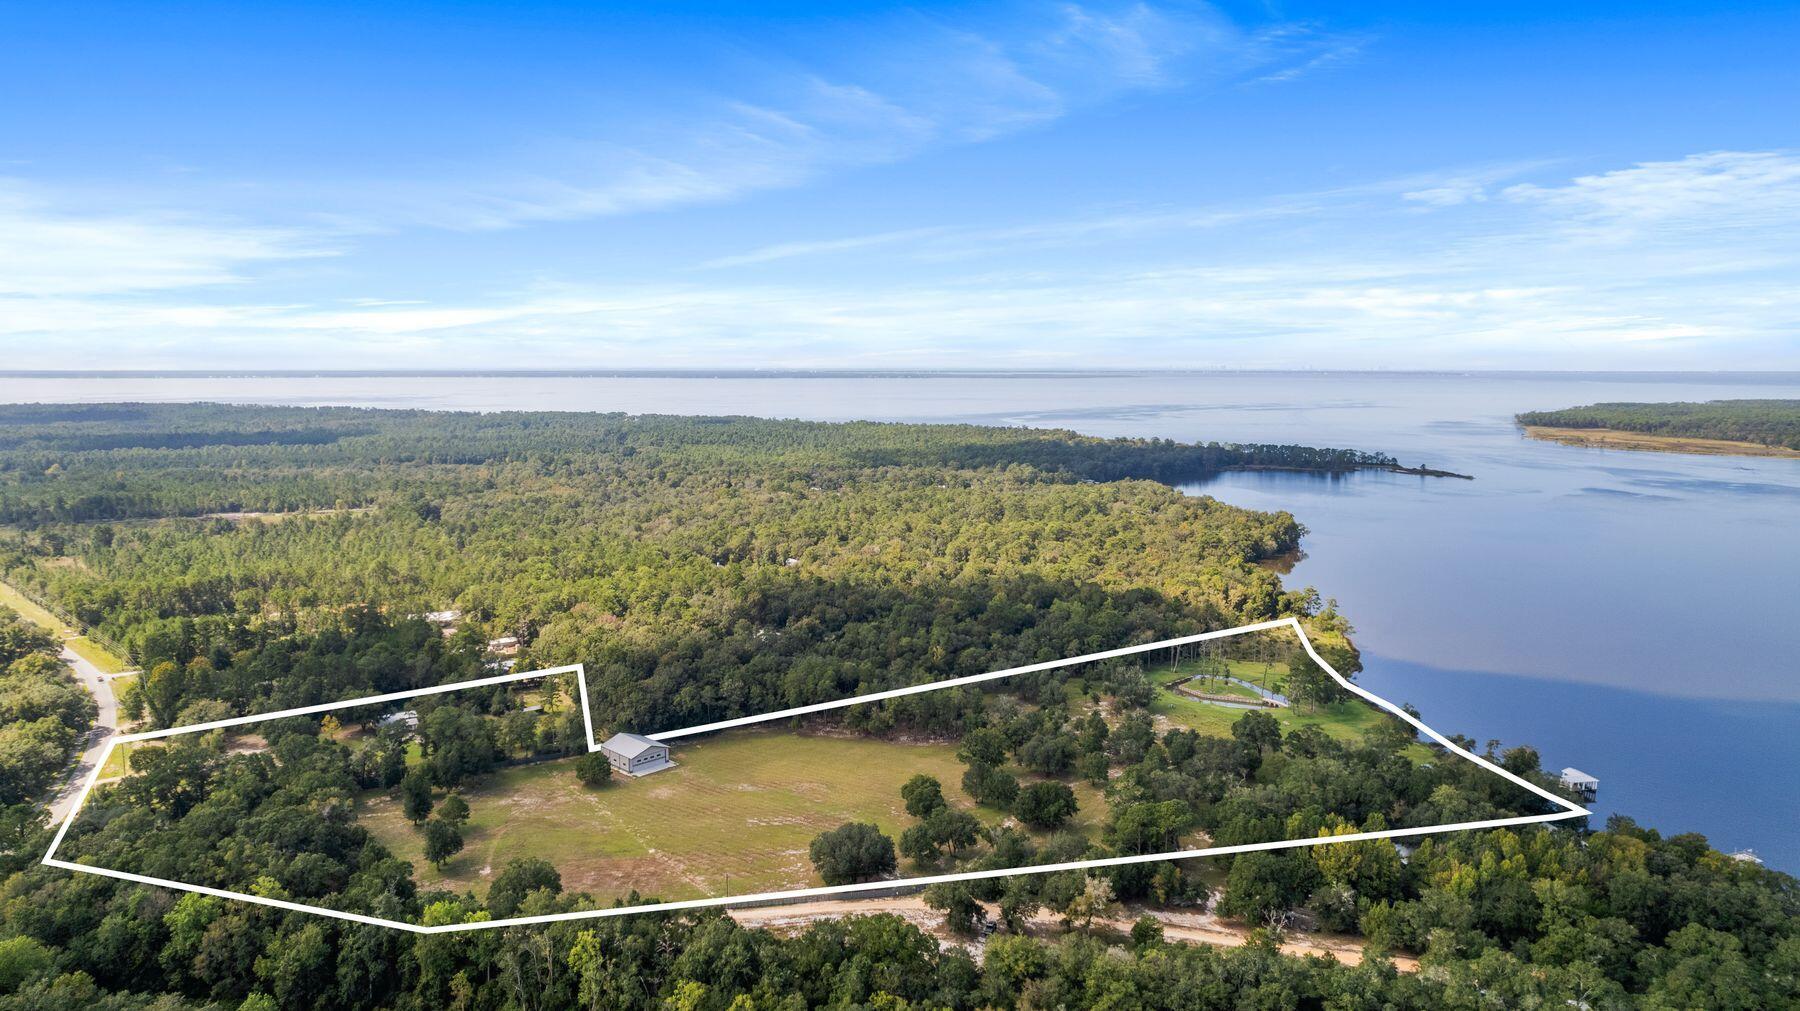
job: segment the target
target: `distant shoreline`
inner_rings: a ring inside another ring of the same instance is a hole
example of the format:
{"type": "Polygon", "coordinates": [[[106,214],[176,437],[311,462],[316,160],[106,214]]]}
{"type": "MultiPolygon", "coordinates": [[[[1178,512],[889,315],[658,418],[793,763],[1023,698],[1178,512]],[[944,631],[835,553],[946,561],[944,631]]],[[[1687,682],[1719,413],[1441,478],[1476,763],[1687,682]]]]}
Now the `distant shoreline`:
{"type": "Polygon", "coordinates": [[[1309,473],[1344,474],[1362,471],[1375,471],[1407,475],[1474,480],[1472,475],[1420,466],[1406,466],[1396,463],[1382,464],[1371,463],[1354,465],[1309,467],[1268,464],[1244,464],[1225,467],[1224,471],[1242,472],[1255,471],[1275,471],[1309,473]]]}
{"type": "Polygon", "coordinates": [[[1800,451],[1750,442],[1679,436],[1669,436],[1605,428],[1566,428],[1546,426],[1524,425],[1524,432],[1530,438],[1566,445],[1621,450],[1800,459],[1800,451]]]}
{"type": "Polygon", "coordinates": [[[727,367],[703,368],[589,368],[301,369],[261,368],[169,369],[0,369],[0,379],[197,379],[496,378],[848,379],[1010,378],[1033,379],[1164,377],[1171,375],[1212,376],[1274,375],[1439,378],[1479,377],[1495,379],[1549,377],[1676,381],[1699,378],[1784,384],[1800,381],[1800,372],[1769,372],[1749,370],[1695,371],[1563,371],[1436,369],[1397,370],[1370,369],[1170,368],[1149,366],[1015,369],[996,368],[938,369],[737,368],[727,367]]]}

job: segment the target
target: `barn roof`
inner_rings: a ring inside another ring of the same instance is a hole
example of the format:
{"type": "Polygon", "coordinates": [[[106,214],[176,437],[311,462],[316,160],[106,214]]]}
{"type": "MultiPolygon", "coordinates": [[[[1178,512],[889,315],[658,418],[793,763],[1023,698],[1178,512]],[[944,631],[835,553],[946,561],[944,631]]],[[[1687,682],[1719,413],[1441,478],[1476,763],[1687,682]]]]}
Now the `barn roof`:
{"type": "Polygon", "coordinates": [[[609,738],[602,746],[605,750],[617,753],[629,759],[637,756],[652,748],[667,747],[646,737],[629,733],[618,733],[609,738]]]}

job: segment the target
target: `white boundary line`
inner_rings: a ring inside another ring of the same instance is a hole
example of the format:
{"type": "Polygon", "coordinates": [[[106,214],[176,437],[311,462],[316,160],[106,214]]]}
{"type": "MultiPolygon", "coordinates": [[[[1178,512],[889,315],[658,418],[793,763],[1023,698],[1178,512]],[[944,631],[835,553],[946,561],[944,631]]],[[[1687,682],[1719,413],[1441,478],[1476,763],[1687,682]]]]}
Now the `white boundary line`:
{"type": "Polygon", "coordinates": [[[47,866],[418,933],[448,933],[661,911],[671,911],[877,891],[889,888],[1047,873],[1212,856],[1543,823],[1587,816],[1592,812],[1462,748],[1395,705],[1347,680],[1318,654],[1298,619],[1290,617],[858,696],[647,735],[661,741],[905,696],[1146,652],[1257,631],[1291,627],[1308,656],[1346,690],[1396,716],[1445,749],[1560,807],[1552,813],[1421,827],[1073,861],[1043,865],[942,874],[841,885],[582,910],[572,912],[428,926],[75,863],[54,856],[87,799],[113,749],[120,744],[488,686],[569,673],[576,673],[589,752],[597,751],[583,665],[577,664],[203,723],[111,738],[67,817],[59,827],[42,861],[47,866]]]}
{"type": "MultiPolygon", "coordinates": [[[[581,665],[577,664],[526,672],[513,673],[426,688],[319,704],[159,730],[113,736],[97,760],[72,809],[58,829],[42,862],[50,866],[139,880],[123,873],[54,859],[54,855],[94,786],[113,749],[121,744],[213,730],[290,717],[395,701],[573,672],[581,676],[581,665]]],[[[255,901],[262,899],[203,887],[146,878],[141,880],[199,892],[255,901]]],[[[394,922],[366,917],[346,917],[389,925],[394,922]]],[[[269,904],[292,908],[296,904],[270,900],[269,904]]],[[[300,909],[334,915],[314,907],[299,905],[300,909]]]]}
{"type": "MultiPolygon", "coordinates": [[[[646,736],[659,741],[810,714],[848,706],[980,683],[1025,674],[1113,658],[1244,633],[1274,629],[1294,623],[1294,619],[1280,619],[1222,630],[1105,651],[862,695],[840,700],[789,708],[769,713],[715,722],[646,736]]],[[[599,745],[593,741],[590,722],[589,750],[597,750],[599,745]]],[[[582,691],[585,700],[585,676],[582,672],[582,691]]]]}

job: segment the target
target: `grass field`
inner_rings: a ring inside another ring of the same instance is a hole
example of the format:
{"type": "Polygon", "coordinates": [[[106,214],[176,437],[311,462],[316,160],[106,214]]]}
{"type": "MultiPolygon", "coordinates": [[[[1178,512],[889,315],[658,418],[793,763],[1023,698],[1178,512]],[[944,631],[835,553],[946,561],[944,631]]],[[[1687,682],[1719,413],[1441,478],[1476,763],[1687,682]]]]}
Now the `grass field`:
{"type": "Polygon", "coordinates": [[[151,742],[126,742],[115,743],[102,767],[100,779],[105,780],[123,777],[129,771],[128,758],[132,751],[151,742]]]}
{"type": "Polygon", "coordinates": [[[54,615],[26,597],[9,584],[0,581],[0,603],[19,613],[24,619],[47,629],[60,636],[73,634],[74,630],[54,615]]]}
{"type": "Polygon", "coordinates": [[[103,672],[109,674],[116,674],[127,669],[125,661],[86,637],[76,637],[66,641],[66,645],[73,651],[94,665],[103,672]]]}
{"type": "MultiPolygon", "coordinates": [[[[1174,723],[1214,735],[1229,736],[1232,724],[1245,715],[1247,710],[1212,704],[1177,693],[1166,686],[1195,672],[1190,664],[1150,671],[1151,679],[1160,687],[1149,709],[1153,714],[1165,717],[1174,723]]],[[[1384,716],[1372,705],[1356,699],[1309,711],[1298,711],[1293,708],[1271,708],[1260,710],[1274,716],[1281,724],[1284,732],[1303,726],[1317,726],[1334,739],[1355,740],[1380,724],[1384,716]]],[[[1229,660],[1232,675],[1253,683],[1268,683],[1271,677],[1285,677],[1285,669],[1254,662],[1229,660]]],[[[1237,694],[1253,697],[1254,693],[1228,682],[1196,683],[1189,687],[1210,693],[1237,694]]]]}
{"type": "MultiPolygon", "coordinates": [[[[792,734],[784,731],[740,731],[676,745],[673,756],[679,767],[638,780],[616,778],[605,788],[590,791],[577,783],[570,760],[505,769],[462,792],[472,810],[463,850],[439,872],[422,859],[422,836],[404,819],[391,792],[365,794],[358,818],[399,856],[412,862],[419,885],[485,892],[488,883],[512,858],[541,857],[558,867],[566,890],[584,891],[604,900],[631,892],[671,900],[820,885],[806,851],[815,835],[849,821],[872,821],[893,839],[913,823],[899,797],[899,787],[916,772],[938,777],[950,802],[995,825],[1005,818],[1000,812],[976,807],[959,787],[964,767],[954,758],[954,746],[792,734]]],[[[1077,784],[1078,830],[1094,834],[1105,813],[1101,793],[1089,784],[1077,784]]],[[[902,877],[918,873],[902,860],[902,877]]]]}
{"type": "MultiPolygon", "coordinates": [[[[137,675],[133,674],[117,675],[109,677],[106,683],[113,696],[115,703],[119,703],[124,692],[137,681],[137,675]]],[[[121,723],[130,723],[125,718],[121,717],[121,723]]]]}
{"type": "MultiPolygon", "coordinates": [[[[1190,690],[1207,694],[1229,696],[1242,699],[1248,702],[1257,702],[1261,698],[1256,691],[1232,681],[1221,679],[1199,679],[1184,685],[1190,690]]],[[[1165,677],[1158,675],[1155,679],[1160,685],[1171,686],[1175,682],[1188,675],[1188,671],[1177,670],[1165,677]]],[[[1240,672],[1234,668],[1232,675],[1257,684],[1257,679],[1245,676],[1249,672],[1240,672]]],[[[1264,677],[1261,681],[1266,684],[1268,679],[1264,677]]]]}
{"type": "MultiPolygon", "coordinates": [[[[9,584],[0,581],[0,604],[18,612],[23,618],[48,630],[60,638],[74,635],[76,630],[47,610],[29,599],[9,584]]],[[[105,673],[112,674],[126,669],[125,661],[83,636],[67,639],[67,645],[75,652],[92,663],[105,673]]]]}

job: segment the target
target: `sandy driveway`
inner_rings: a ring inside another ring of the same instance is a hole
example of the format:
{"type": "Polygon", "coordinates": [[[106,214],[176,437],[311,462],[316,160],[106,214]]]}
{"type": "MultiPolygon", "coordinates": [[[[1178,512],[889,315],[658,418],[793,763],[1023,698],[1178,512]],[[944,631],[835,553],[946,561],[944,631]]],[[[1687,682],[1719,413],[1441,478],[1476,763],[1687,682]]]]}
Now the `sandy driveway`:
{"type": "MultiPolygon", "coordinates": [[[[928,907],[918,894],[886,898],[847,900],[828,899],[775,906],[729,909],[728,914],[742,926],[776,929],[797,929],[818,920],[882,913],[896,914],[937,937],[944,934],[941,913],[928,907]]],[[[1162,924],[1166,940],[1230,947],[1246,944],[1248,931],[1204,913],[1148,910],[1162,924]]],[[[1288,955],[1324,955],[1350,965],[1361,963],[1362,951],[1356,938],[1294,933],[1281,947],[1288,955]]],[[[1032,933],[1051,933],[1061,928],[1059,916],[1041,912],[1032,919],[1032,933]]],[[[1097,919],[1095,923],[1129,934],[1132,919],[1097,919]]],[[[1393,961],[1401,972],[1417,971],[1417,959],[1395,954],[1393,961]]]]}

